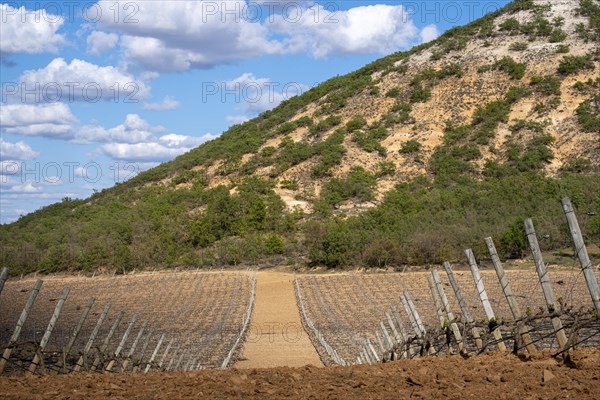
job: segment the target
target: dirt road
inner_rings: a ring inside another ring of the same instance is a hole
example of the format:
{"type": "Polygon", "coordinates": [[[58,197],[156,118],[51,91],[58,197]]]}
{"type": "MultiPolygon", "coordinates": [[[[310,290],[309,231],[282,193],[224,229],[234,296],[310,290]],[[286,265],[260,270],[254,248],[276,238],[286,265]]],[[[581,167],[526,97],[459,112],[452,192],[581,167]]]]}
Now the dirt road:
{"type": "Polygon", "coordinates": [[[266,368],[287,366],[288,367],[298,367],[308,365],[323,366],[317,353],[302,325],[294,293],[293,274],[280,272],[260,271],[257,274],[256,300],[248,337],[240,360],[235,364],[235,368],[266,368]]]}

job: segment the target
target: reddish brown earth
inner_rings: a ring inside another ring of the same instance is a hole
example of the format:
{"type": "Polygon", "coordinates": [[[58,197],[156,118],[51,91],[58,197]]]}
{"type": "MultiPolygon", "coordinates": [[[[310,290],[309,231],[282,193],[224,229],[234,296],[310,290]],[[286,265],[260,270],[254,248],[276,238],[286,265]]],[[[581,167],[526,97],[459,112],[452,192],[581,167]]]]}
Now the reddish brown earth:
{"type": "Polygon", "coordinates": [[[465,360],[459,356],[427,358],[369,366],[321,368],[310,366],[297,368],[281,367],[269,369],[251,369],[166,373],[109,375],[85,374],[65,376],[0,377],[0,399],[103,399],[107,398],[156,399],[196,398],[213,399],[239,398],[276,399],[402,399],[406,398],[489,399],[598,399],[600,392],[600,349],[576,350],[569,365],[545,355],[524,361],[510,354],[487,354],[465,360]]]}

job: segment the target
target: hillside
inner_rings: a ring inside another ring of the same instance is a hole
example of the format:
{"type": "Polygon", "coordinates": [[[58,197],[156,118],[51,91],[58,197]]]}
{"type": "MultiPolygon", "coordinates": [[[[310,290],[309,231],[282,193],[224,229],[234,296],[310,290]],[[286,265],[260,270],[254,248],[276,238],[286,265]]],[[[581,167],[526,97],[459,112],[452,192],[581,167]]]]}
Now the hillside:
{"type": "Polygon", "coordinates": [[[536,217],[539,231],[550,236],[542,245],[547,249],[561,249],[569,244],[558,199],[568,194],[582,215],[582,228],[589,242],[600,245],[600,16],[600,2],[593,0],[559,0],[555,1],[517,1],[466,26],[450,30],[436,40],[401,53],[392,54],[345,76],[334,78],[243,124],[234,126],[218,138],[134,178],[84,200],[66,200],[26,216],[13,224],[1,226],[2,263],[22,272],[105,268],[125,271],[136,268],[223,265],[264,262],[268,260],[340,266],[380,266],[436,262],[459,257],[463,246],[478,246],[483,236],[497,236],[504,255],[519,256],[525,248],[520,223],[523,217],[536,217]]]}

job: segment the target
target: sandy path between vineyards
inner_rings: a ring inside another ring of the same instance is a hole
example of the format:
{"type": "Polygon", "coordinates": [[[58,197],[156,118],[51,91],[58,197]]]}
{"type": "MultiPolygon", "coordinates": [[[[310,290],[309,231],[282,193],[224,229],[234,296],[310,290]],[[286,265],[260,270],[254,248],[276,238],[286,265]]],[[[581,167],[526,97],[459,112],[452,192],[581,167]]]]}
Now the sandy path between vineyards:
{"type": "Polygon", "coordinates": [[[256,299],[249,332],[242,355],[234,367],[239,368],[267,368],[284,366],[293,367],[298,367],[311,364],[317,366],[323,365],[308,335],[303,327],[294,292],[293,274],[280,272],[266,271],[258,271],[257,276],[256,299]]]}

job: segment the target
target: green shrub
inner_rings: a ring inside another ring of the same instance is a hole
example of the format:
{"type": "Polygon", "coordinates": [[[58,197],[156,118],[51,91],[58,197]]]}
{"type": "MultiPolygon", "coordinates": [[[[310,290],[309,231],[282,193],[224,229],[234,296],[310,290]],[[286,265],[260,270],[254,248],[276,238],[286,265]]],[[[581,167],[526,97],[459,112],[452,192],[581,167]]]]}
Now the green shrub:
{"type": "Polygon", "coordinates": [[[568,37],[567,33],[562,30],[563,29],[555,28],[552,32],[549,37],[549,42],[552,43],[558,43],[564,41],[568,37]]]}
{"type": "Polygon", "coordinates": [[[411,103],[414,103],[425,102],[431,98],[431,90],[427,87],[420,85],[416,86],[418,87],[413,88],[410,94],[409,98],[411,103]]]}
{"type": "Polygon", "coordinates": [[[295,180],[284,180],[280,182],[280,186],[282,189],[286,189],[295,191],[299,189],[299,185],[297,181],[295,180]]]}
{"type": "Polygon", "coordinates": [[[338,116],[329,116],[329,117],[310,127],[310,133],[314,135],[318,135],[319,134],[327,131],[341,123],[341,118],[338,116]]]}
{"type": "Polygon", "coordinates": [[[281,165],[286,165],[291,166],[296,165],[312,157],[314,154],[313,148],[308,144],[302,141],[296,142],[289,138],[285,138],[280,145],[281,150],[277,158],[277,163],[281,165]]]}
{"type": "Polygon", "coordinates": [[[561,96],[561,80],[553,76],[549,76],[545,77],[533,76],[530,83],[534,88],[534,90],[538,93],[549,96],[552,95],[561,96]]]}
{"type": "Polygon", "coordinates": [[[460,125],[456,126],[449,122],[448,122],[445,127],[443,140],[446,145],[453,145],[465,139],[469,136],[471,132],[471,128],[467,125],[460,125]]]}
{"type": "Polygon", "coordinates": [[[514,124],[509,127],[509,128],[513,134],[523,129],[526,129],[538,133],[542,133],[544,129],[548,124],[548,121],[541,122],[521,120],[522,119],[517,119],[514,124]]]}
{"type": "Polygon", "coordinates": [[[423,147],[420,143],[415,140],[410,140],[404,143],[403,143],[401,148],[400,151],[401,154],[411,154],[416,153],[423,147]]]}
{"type": "Polygon", "coordinates": [[[573,158],[575,159],[568,160],[566,164],[562,166],[560,170],[563,172],[582,173],[590,172],[592,168],[592,164],[590,160],[583,158],[573,158]]]}
{"type": "Polygon", "coordinates": [[[528,44],[525,42],[513,42],[509,47],[510,50],[515,51],[523,51],[527,49],[528,48],[528,44]]]}
{"type": "Polygon", "coordinates": [[[282,124],[277,128],[276,133],[280,135],[284,135],[289,133],[295,130],[297,126],[295,122],[287,122],[282,124]]]}
{"type": "Polygon", "coordinates": [[[366,119],[361,116],[356,116],[351,119],[351,120],[347,122],[346,126],[346,130],[350,133],[354,132],[355,131],[364,127],[367,123],[366,119]]]}
{"type": "Polygon", "coordinates": [[[313,123],[313,122],[311,118],[307,116],[303,116],[295,121],[296,125],[299,127],[310,127],[313,123]]]}
{"type": "Polygon", "coordinates": [[[500,70],[508,74],[511,78],[516,80],[521,79],[524,75],[526,68],[526,64],[522,63],[518,63],[511,58],[507,56],[502,58],[502,59],[495,63],[495,67],[500,70]]]}
{"type": "Polygon", "coordinates": [[[376,178],[362,167],[354,166],[345,179],[334,178],[328,181],[324,186],[321,195],[321,201],[330,206],[334,206],[352,198],[360,202],[371,200],[374,198],[373,190],[376,183],[376,178]]]}
{"type": "Polygon", "coordinates": [[[589,29],[587,29],[583,23],[577,25],[576,29],[578,34],[586,41],[600,41],[600,6],[593,0],[580,0],[578,9],[577,10],[579,14],[588,17],[588,21],[589,29]]]}
{"type": "Polygon", "coordinates": [[[518,33],[519,33],[520,26],[520,22],[515,18],[509,18],[502,22],[499,26],[500,30],[502,30],[510,32],[510,34],[514,35],[518,33]]]}
{"type": "Polygon", "coordinates": [[[600,133],[600,95],[595,95],[595,96],[586,101],[581,103],[576,110],[578,121],[584,131],[591,132],[596,132],[600,133]]]}
{"type": "Polygon", "coordinates": [[[395,98],[399,96],[400,92],[399,88],[393,88],[389,90],[388,90],[385,95],[386,97],[395,98]]]}
{"type": "Polygon", "coordinates": [[[582,70],[593,70],[595,67],[590,55],[587,56],[565,56],[561,61],[558,68],[558,72],[564,75],[568,75],[577,73],[582,70]]]}
{"type": "Polygon", "coordinates": [[[560,44],[557,46],[556,53],[561,54],[569,53],[570,51],[570,46],[565,44],[560,44]]]}
{"type": "Polygon", "coordinates": [[[267,255],[282,254],[284,253],[285,247],[283,239],[278,234],[274,234],[269,235],[265,244],[265,252],[267,255]]]}
{"type": "Polygon", "coordinates": [[[372,152],[377,151],[381,156],[385,156],[387,153],[385,149],[378,141],[385,139],[388,135],[388,131],[385,127],[381,126],[373,126],[366,132],[358,132],[353,135],[352,140],[360,147],[364,150],[368,152],[372,152]]]}
{"type": "Polygon", "coordinates": [[[342,144],[346,133],[345,129],[341,128],[335,131],[331,136],[324,141],[315,145],[314,148],[314,154],[320,155],[320,160],[318,164],[314,166],[310,173],[313,178],[321,178],[329,176],[331,168],[332,168],[340,163],[346,151],[345,147],[342,144]]]}
{"type": "Polygon", "coordinates": [[[380,162],[379,165],[379,169],[376,175],[378,177],[389,176],[394,175],[394,174],[396,170],[396,166],[394,162],[388,161],[390,162],[380,162]]]}

